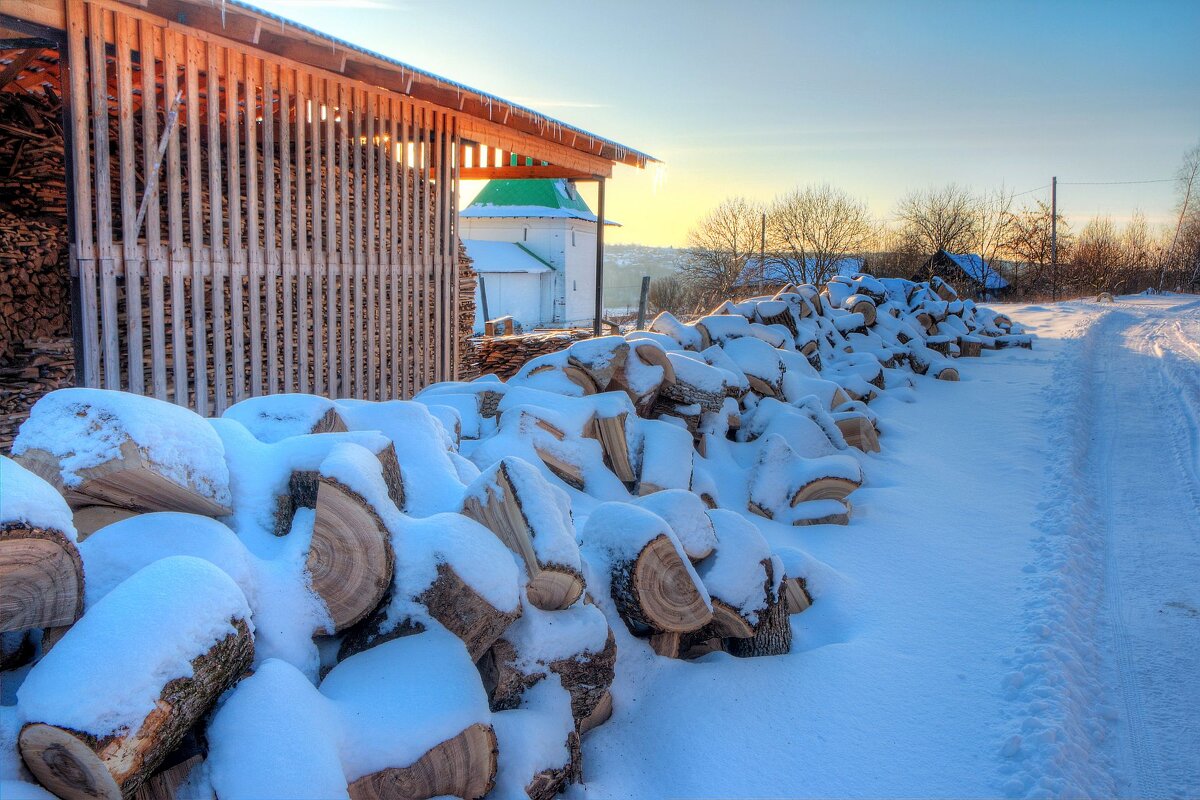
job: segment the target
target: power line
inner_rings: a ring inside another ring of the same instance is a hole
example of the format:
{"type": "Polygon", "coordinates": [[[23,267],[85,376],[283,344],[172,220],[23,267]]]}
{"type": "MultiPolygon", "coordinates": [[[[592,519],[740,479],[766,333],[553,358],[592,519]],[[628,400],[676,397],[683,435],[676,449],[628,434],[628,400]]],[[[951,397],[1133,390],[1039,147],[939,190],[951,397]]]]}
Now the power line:
{"type": "Polygon", "coordinates": [[[1120,185],[1143,184],[1166,183],[1175,182],[1176,178],[1168,178],[1166,179],[1138,180],[1122,181],[1103,181],[1081,182],[1071,182],[1059,181],[1060,185],[1120,185]]]}
{"type": "Polygon", "coordinates": [[[1023,192],[1012,195],[1013,198],[1018,197],[1035,192],[1049,188],[1050,184],[1046,184],[1023,192]]]}

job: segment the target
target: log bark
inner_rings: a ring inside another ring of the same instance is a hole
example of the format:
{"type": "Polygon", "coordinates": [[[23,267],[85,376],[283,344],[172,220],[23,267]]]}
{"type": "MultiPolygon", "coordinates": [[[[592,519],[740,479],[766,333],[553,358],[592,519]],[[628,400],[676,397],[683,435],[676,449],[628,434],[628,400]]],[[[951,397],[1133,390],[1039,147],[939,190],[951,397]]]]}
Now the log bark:
{"type": "Polygon", "coordinates": [[[392,581],[394,562],[389,533],[377,514],[361,496],[336,481],[321,476],[318,482],[312,538],[306,563],[314,592],[322,598],[329,612],[333,629],[318,632],[330,634],[343,630],[360,621],[379,604],[392,581]]]}
{"type": "Polygon", "coordinates": [[[704,600],[703,595],[672,542],[666,534],[660,534],[645,545],[633,560],[615,560],[611,568],[611,593],[620,615],[632,632],[675,632],[686,633],[700,629],[712,619],[712,612],[704,600]]]}
{"type": "Polygon", "coordinates": [[[529,602],[541,610],[566,609],[582,595],[585,586],[582,574],[569,565],[544,563],[538,559],[532,542],[536,532],[523,506],[536,500],[521,495],[508,473],[508,465],[502,462],[497,470],[496,480],[498,491],[488,488],[485,502],[469,497],[464,501],[463,514],[488,528],[523,560],[527,577],[526,594],[529,602]]]}
{"type": "Polygon", "coordinates": [[[130,800],[180,742],[188,731],[249,666],[253,657],[253,639],[244,620],[236,619],[231,622],[237,629],[192,662],[193,676],[173,680],[166,684],[156,705],[136,730],[100,737],[81,731],[75,731],[36,721],[29,722],[20,730],[19,745],[22,759],[40,783],[64,800],[130,800]]]}
{"type": "Polygon", "coordinates": [[[774,571],[774,565],[771,559],[765,559],[763,563],[766,575],[764,586],[767,598],[767,607],[759,611],[757,620],[753,627],[753,634],[748,637],[733,637],[724,639],[726,650],[732,655],[739,657],[753,657],[785,654],[790,652],[792,638],[786,593],[782,589],[782,582],[776,586],[774,571]]]}
{"type": "MultiPolygon", "coordinates": [[[[276,499],[273,533],[277,536],[286,536],[290,531],[296,510],[300,508],[316,508],[319,474],[314,470],[298,470],[289,477],[288,491],[276,499]]],[[[398,509],[404,509],[405,495],[402,475],[394,445],[390,442],[376,454],[381,466],[382,474],[389,497],[396,505],[398,509]]]]}
{"type": "Polygon", "coordinates": [[[493,787],[497,765],[497,740],[491,726],[475,723],[454,737],[437,745],[411,765],[403,768],[390,768],[361,777],[350,784],[348,790],[351,800],[422,800],[445,795],[469,800],[484,797],[493,787]]]}
{"type": "Polygon", "coordinates": [[[571,731],[567,735],[566,746],[568,753],[568,761],[561,768],[544,770],[536,775],[525,787],[524,791],[529,800],[551,800],[563,792],[570,784],[582,782],[582,758],[579,732],[571,731]]]}
{"type": "Polygon", "coordinates": [[[69,625],[75,622],[83,612],[83,565],[76,546],[59,531],[9,523],[0,526],[0,633],[69,625]]]}

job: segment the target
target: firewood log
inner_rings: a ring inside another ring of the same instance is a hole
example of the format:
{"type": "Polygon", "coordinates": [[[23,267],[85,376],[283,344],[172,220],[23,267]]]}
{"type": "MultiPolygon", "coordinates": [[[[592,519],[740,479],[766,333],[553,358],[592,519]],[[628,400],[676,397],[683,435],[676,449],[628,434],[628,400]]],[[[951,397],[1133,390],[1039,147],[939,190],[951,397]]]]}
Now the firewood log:
{"type": "Polygon", "coordinates": [[[505,458],[484,472],[466,491],[462,513],[490,530],[522,560],[527,575],[526,592],[529,602],[538,608],[550,610],[568,608],[579,598],[585,588],[578,549],[575,544],[568,500],[562,491],[550,485],[532,465],[515,458],[505,458]]]}
{"type": "Polygon", "coordinates": [[[672,384],[664,385],[660,393],[660,398],[682,405],[698,404],[703,410],[720,411],[728,392],[732,378],[726,371],[715,368],[703,361],[680,353],[668,352],[667,355],[674,370],[676,380],[672,384]]]}
{"type": "Polygon", "coordinates": [[[137,515],[139,512],[125,508],[103,505],[91,505],[80,507],[74,510],[73,523],[77,531],[79,542],[83,541],[98,530],[106,526],[137,515]]]}
{"type": "Polygon", "coordinates": [[[240,422],[258,439],[266,443],[273,443],[292,436],[332,432],[344,432],[348,430],[338,411],[335,401],[315,395],[288,393],[248,398],[232,405],[223,412],[222,417],[240,422]]]}
{"type": "Polygon", "coordinates": [[[773,558],[763,561],[765,574],[764,587],[767,597],[766,608],[759,612],[750,637],[728,637],[725,641],[727,652],[738,657],[753,657],[785,654],[790,652],[792,639],[787,598],[782,586],[783,574],[778,560],[773,558]]]}
{"type": "Polygon", "coordinates": [[[486,528],[460,514],[445,513],[423,518],[401,518],[393,543],[397,564],[388,599],[359,625],[347,631],[338,654],[340,660],[386,641],[421,631],[426,614],[462,640],[473,660],[477,660],[522,614],[519,589],[523,581],[518,567],[503,543],[486,528]]]}
{"type": "Polygon", "coordinates": [[[571,345],[566,351],[569,365],[583,371],[594,385],[601,391],[607,390],[615,375],[623,370],[626,361],[630,353],[630,347],[623,337],[614,335],[588,339],[571,345]]]}
{"type": "Polygon", "coordinates": [[[690,489],[694,462],[693,435],[685,428],[660,420],[643,420],[639,424],[642,435],[642,449],[637,491],[638,495],[643,497],[669,489],[690,489]]]}
{"type": "Polygon", "coordinates": [[[325,602],[333,628],[322,632],[331,634],[345,629],[363,619],[381,600],[392,580],[394,557],[387,530],[377,513],[362,496],[336,480],[320,476],[317,488],[312,536],[306,563],[313,590],[325,602]]]}
{"type": "Polygon", "coordinates": [[[707,514],[704,502],[694,492],[682,490],[666,490],[639,498],[635,501],[637,505],[659,516],[669,525],[679,541],[687,557],[694,563],[709,557],[716,548],[717,538],[713,523],[707,514]]]}
{"type": "Polygon", "coordinates": [[[595,555],[597,564],[606,564],[610,579],[610,592],[618,612],[632,633],[636,634],[659,632],[690,632],[701,628],[712,619],[712,609],[708,595],[674,534],[662,519],[643,509],[615,503],[605,503],[595,508],[582,534],[584,544],[595,555]]]}
{"type": "Polygon", "coordinates": [[[665,350],[655,342],[643,340],[635,340],[631,345],[630,353],[619,369],[615,371],[609,385],[610,390],[624,390],[633,402],[638,415],[642,417],[648,417],[663,386],[675,382],[674,370],[665,350]]]}
{"type": "Polygon", "coordinates": [[[629,414],[623,412],[615,416],[607,417],[597,416],[594,421],[596,434],[604,453],[606,464],[620,480],[628,484],[634,483],[638,477],[634,467],[634,460],[629,450],[626,427],[629,422],[629,414]]]}
{"type": "Polygon", "coordinates": [[[445,794],[461,798],[480,798],[492,788],[496,771],[497,745],[486,697],[478,674],[461,641],[445,630],[432,628],[421,633],[392,640],[347,658],[332,669],[320,685],[321,693],[335,702],[344,718],[342,751],[358,753],[352,770],[347,770],[351,800],[421,800],[445,794]]]}
{"type": "MultiPolygon", "coordinates": [[[[313,461],[308,469],[297,469],[290,474],[286,492],[276,498],[274,517],[274,532],[276,536],[284,536],[289,533],[295,513],[300,508],[315,508],[319,481],[318,462],[313,461]]],[[[313,454],[326,454],[341,442],[359,443],[374,451],[379,463],[389,499],[399,508],[405,508],[405,487],[394,444],[381,437],[365,437],[349,435],[344,437],[323,437],[318,448],[313,448],[313,454]]],[[[288,448],[299,445],[303,447],[298,439],[281,446],[288,448]]]]}
{"type": "Polygon", "coordinates": [[[809,459],[797,455],[780,434],[772,433],[761,438],[759,458],[750,475],[749,511],[768,518],[776,518],[802,503],[817,500],[843,500],[861,485],[862,477],[861,469],[853,459],[840,455],[809,459]]]}
{"type": "Polygon", "coordinates": [[[786,596],[789,615],[801,613],[811,607],[813,600],[807,589],[805,578],[786,576],[783,582],[783,591],[786,596]]]}
{"type": "Polygon", "coordinates": [[[870,421],[864,414],[857,412],[840,412],[835,415],[836,425],[848,444],[864,452],[880,452],[878,433],[870,421]]]}
{"type": "Polygon", "coordinates": [[[982,343],[978,337],[967,335],[959,337],[958,341],[960,357],[970,357],[977,358],[981,356],[982,347],[982,343]]]}
{"type": "Polygon", "coordinates": [[[579,735],[571,713],[567,693],[552,681],[543,681],[525,694],[519,707],[495,713],[492,718],[499,744],[499,767],[494,795],[498,797],[527,798],[531,800],[551,800],[572,783],[582,779],[582,760],[579,735]]]}
{"type": "Polygon", "coordinates": [[[42,784],[62,798],[132,798],[189,730],[251,663],[254,646],[247,622],[250,613],[241,590],[217,567],[195,558],[175,557],[158,561],[135,574],[97,603],[31,671],[18,693],[18,704],[28,722],[20,731],[19,746],[23,761],[42,784]],[[110,679],[137,698],[136,704],[120,693],[106,697],[96,691],[110,679]],[[144,700],[152,701],[149,713],[139,707],[144,700]]]}

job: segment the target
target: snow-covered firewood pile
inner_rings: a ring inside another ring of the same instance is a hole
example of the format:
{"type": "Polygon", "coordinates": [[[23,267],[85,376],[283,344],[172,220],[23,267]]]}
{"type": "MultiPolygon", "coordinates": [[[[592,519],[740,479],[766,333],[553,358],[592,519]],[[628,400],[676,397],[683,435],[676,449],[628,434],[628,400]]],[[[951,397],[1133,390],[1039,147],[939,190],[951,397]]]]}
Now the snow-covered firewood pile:
{"type": "MultiPolygon", "coordinates": [[[[956,381],[955,357],[1031,343],[1005,316],[955,297],[950,287],[860,276],[732,303],[688,324],[662,313],[647,331],[585,340],[527,362],[512,378],[436,384],[409,401],[372,402],[280,394],[241,401],[216,420],[143,396],[89,389],[60,389],[39,401],[0,468],[0,657],[17,705],[0,707],[0,779],[34,781],[62,798],[190,797],[547,798],[584,777],[580,739],[612,714],[617,642],[685,660],[720,650],[741,658],[789,652],[790,616],[810,606],[802,561],[772,549],[753,520],[764,517],[789,526],[847,523],[867,452],[879,450],[879,421],[869,405],[880,393],[914,388],[913,373],[956,381]]],[[[34,786],[0,785],[33,797],[34,786]]]]}

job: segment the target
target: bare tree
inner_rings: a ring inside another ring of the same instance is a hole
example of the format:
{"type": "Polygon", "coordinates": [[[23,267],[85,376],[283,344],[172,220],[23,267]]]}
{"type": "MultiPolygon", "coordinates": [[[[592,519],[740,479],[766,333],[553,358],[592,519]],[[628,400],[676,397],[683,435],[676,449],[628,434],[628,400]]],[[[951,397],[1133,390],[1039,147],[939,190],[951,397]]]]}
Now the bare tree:
{"type": "Polygon", "coordinates": [[[680,272],[688,286],[695,294],[698,302],[708,303],[716,299],[732,296],[735,285],[742,279],[752,259],[757,259],[761,232],[761,207],[742,197],[732,197],[725,200],[705,216],[688,234],[688,246],[683,258],[680,272]]]}
{"type": "MultiPolygon", "coordinates": [[[[1049,203],[1039,199],[1034,206],[1025,208],[1012,214],[1003,252],[1019,264],[1013,287],[1022,294],[1049,293],[1051,282],[1049,272],[1051,264],[1052,209],[1049,203]]],[[[1058,256],[1060,264],[1069,262],[1074,239],[1067,222],[1060,211],[1057,222],[1058,256]]]]}
{"type": "Polygon", "coordinates": [[[662,278],[656,278],[651,281],[648,297],[649,303],[658,311],[666,311],[676,314],[686,311],[695,305],[688,283],[679,275],[672,275],[662,278]]]}
{"type": "Polygon", "coordinates": [[[978,201],[966,188],[952,183],[943,187],[911,191],[900,200],[896,213],[905,241],[905,246],[910,252],[931,255],[942,249],[956,254],[970,249],[977,239],[978,201]]]}
{"type": "Polygon", "coordinates": [[[1177,174],[1178,190],[1180,195],[1179,218],[1169,247],[1163,261],[1160,273],[1159,290],[1163,289],[1168,268],[1178,269],[1187,285],[1195,285],[1200,278],[1200,202],[1196,202],[1200,194],[1200,143],[1185,153],[1183,162],[1177,174]]]}
{"type": "Polygon", "coordinates": [[[791,282],[822,285],[837,273],[838,262],[846,256],[860,255],[872,232],[866,203],[851,197],[844,191],[825,184],[799,188],[777,198],[767,211],[768,261],[791,282]]]}
{"type": "Polygon", "coordinates": [[[1119,276],[1125,268],[1126,255],[1121,238],[1109,217],[1094,217],[1081,230],[1075,247],[1074,256],[1066,273],[1068,290],[1092,293],[1112,290],[1119,281],[1119,276]]]}

